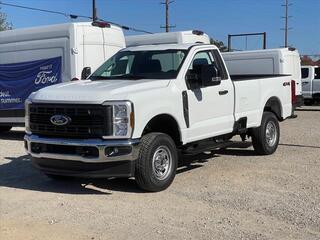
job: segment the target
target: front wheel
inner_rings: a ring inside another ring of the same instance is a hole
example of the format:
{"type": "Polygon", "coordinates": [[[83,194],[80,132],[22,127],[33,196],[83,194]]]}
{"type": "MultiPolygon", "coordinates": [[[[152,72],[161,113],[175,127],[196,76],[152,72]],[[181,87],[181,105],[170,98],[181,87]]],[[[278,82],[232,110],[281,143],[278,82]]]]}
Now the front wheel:
{"type": "Polygon", "coordinates": [[[160,133],[151,133],[143,136],[141,143],[141,147],[139,157],[136,163],[135,174],[135,178],[139,187],[147,191],[156,192],[164,190],[170,186],[173,181],[175,177],[178,161],[178,156],[176,147],[174,142],[171,137],[166,134],[160,133]]]}
{"type": "Polygon", "coordinates": [[[261,124],[261,126],[252,130],[252,142],[255,152],[260,155],[269,155],[273,154],[276,150],[278,146],[280,137],[280,129],[277,117],[271,112],[264,112],[261,124]]]}

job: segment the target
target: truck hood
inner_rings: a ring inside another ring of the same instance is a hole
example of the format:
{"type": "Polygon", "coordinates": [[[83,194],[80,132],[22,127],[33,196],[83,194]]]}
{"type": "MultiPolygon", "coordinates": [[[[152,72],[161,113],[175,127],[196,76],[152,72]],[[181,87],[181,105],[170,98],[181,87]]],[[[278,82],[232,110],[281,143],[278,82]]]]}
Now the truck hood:
{"type": "Polygon", "coordinates": [[[103,80],[99,81],[83,80],[59,84],[44,88],[38,91],[31,95],[31,100],[35,102],[74,103],[100,104],[105,101],[112,100],[131,100],[129,95],[143,91],[149,91],[153,89],[166,88],[171,80],[158,80],[144,79],[142,80],[103,80]]]}

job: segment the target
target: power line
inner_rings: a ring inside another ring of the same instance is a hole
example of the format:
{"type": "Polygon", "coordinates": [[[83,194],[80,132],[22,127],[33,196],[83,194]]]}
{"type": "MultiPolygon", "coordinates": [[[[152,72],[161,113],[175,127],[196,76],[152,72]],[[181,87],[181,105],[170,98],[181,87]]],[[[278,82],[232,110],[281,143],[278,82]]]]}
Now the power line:
{"type": "Polygon", "coordinates": [[[161,26],[161,28],[165,28],[167,33],[168,32],[169,32],[171,28],[175,28],[177,26],[174,26],[170,25],[169,20],[169,5],[175,2],[173,1],[166,0],[165,2],[161,2],[161,4],[165,5],[166,17],[166,23],[165,27],[161,26]]]}
{"type": "Polygon", "coordinates": [[[116,26],[120,27],[125,30],[129,30],[131,31],[143,33],[152,34],[152,32],[127,26],[122,25],[117,23],[112,22],[103,20],[103,19],[97,17],[96,13],[97,13],[95,2],[95,0],[93,0],[93,15],[92,17],[88,16],[72,14],[63,12],[53,11],[50,10],[37,8],[19,5],[0,2],[0,6],[1,5],[18,8],[29,10],[37,11],[54,14],[61,15],[72,19],[83,18],[91,20],[106,22],[107,22],[116,26]]]}
{"type": "Polygon", "coordinates": [[[24,9],[30,10],[43,12],[48,13],[56,14],[61,15],[66,17],[70,17],[71,19],[75,19],[79,17],[81,18],[92,19],[91,17],[79,15],[65,13],[63,12],[54,11],[43,9],[42,9],[31,7],[24,6],[20,5],[12,4],[1,2],[0,1],[0,5],[8,6],[13,7],[24,9]]]}

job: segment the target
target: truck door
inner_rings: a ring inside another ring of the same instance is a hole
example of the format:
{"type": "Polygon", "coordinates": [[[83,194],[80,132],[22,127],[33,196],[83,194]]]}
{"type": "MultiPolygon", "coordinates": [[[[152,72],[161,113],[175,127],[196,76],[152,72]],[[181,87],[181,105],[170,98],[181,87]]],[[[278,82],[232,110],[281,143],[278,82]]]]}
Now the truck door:
{"type": "Polygon", "coordinates": [[[314,77],[312,76],[314,75],[312,69],[313,68],[308,67],[304,67],[302,68],[301,68],[302,86],[302,93],[305,98],[312,98],[312,81],[314,77]]]}
{"type": "Polygon", "coordinates": [[[232,132],[234,121],[233,110],[234,112],[234,88],[232,83],[228,76],[228,75],[218,50],[208,50],[195,53],[194,57],[189,67],[186,77],[186,82],[188,86],[188,76],[194,69],[198,69],[203,65],[213,64],[218,69],[218,73],[221,80],[220,84],[217,85],[204,87],[201,83],[201,79],[200,78],[198,87],[193,89],[189,86],[187,92],[189,111],[189,122],[188,137],[190,141],[194,141],[224,134],[232,132]]]}
{"type": "Polygon", "coordinates": [[[315,74],[314,75],[314,79],[312,85],[312,91],[313,97],[319,99],[320,97],[320,67],[315,67],[314,70],[315,74]]]}

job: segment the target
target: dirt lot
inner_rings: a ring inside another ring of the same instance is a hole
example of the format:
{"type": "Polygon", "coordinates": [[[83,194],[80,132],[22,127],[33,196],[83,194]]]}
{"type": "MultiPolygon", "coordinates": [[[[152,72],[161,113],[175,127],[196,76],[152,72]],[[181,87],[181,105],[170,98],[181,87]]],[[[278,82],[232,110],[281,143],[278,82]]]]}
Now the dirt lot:
{"type": "Polygon", "coordinates": [[[272,156],[263,157],[254,155],[251,149],[231,149],[217,153],[206,160],[202,155],[192,160],[202,160],[180,168],[173,184],[168,190],[160,193],[143,193],[136,186],[134,180],[76,180],[65,182],[54,182],[33,168],[23,149],[23,129],[18,129],[0,137],[0,239],[29,240],[104,239],[282,239],[320,239],[320,107],[309,107],[297,112],[298,118],[281,123],[282,137],[278,151],[272,156]]]}

